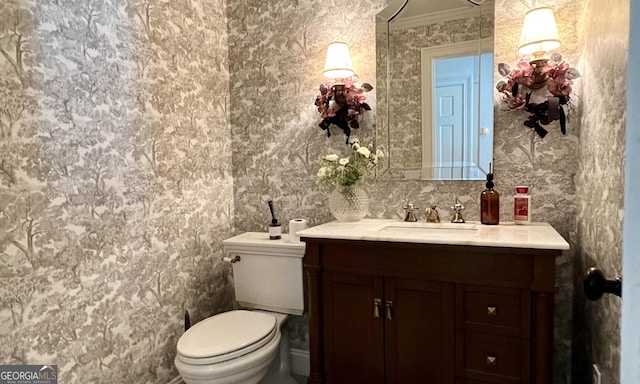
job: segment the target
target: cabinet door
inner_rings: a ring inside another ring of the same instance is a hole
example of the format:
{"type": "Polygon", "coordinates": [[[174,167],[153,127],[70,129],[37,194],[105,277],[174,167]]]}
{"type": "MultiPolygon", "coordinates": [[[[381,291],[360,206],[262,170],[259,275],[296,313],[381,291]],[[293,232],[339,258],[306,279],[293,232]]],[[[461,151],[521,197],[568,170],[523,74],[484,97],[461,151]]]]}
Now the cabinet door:
{"type": "Polygon", "coordinates": [[[454,289],[452,284],[418,280],[385,278],[385,290],[386,384],[414,384],[418,383],[441,384],[453,384],[455,379],[454,366],[454,289]]]}
{"type": "Polygon", "coordinates": [[[384,377],[383,282],[381,277],[324,272],[323,277],[323,317],[324,363],[327,384],[384,384],[384,377]]]}

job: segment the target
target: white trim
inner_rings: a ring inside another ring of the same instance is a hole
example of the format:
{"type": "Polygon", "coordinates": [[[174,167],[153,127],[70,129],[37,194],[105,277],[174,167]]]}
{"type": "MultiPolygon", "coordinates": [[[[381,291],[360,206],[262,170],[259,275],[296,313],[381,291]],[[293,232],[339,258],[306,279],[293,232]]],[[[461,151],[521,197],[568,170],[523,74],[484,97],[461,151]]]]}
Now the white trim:
{"type": "Polygon", "coordinates": [[[310,354],[308,350],[304,350],[291,348],[290,351],[291,366],[291,370],[292,374],[301,376],[308,377],[310,372],[310,354]]]}

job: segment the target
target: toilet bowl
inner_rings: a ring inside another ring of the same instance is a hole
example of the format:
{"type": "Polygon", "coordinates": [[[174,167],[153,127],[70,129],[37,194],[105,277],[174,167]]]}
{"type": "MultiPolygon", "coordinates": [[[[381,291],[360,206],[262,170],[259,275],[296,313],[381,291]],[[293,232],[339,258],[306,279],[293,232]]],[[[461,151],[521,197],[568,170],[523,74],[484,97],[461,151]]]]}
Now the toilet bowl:
{"type": "MultiPolygon", "coordinates": [[[[289,358],[279,356],[281,340],[281,328],[287,319],[287,315],[257,311],[235,310],[217,315],[201,321],[188,330],[178,341],[177,353],[174,363],[185,384],[230,384],[235,383],[252,384],[259,383],[267,374],[271,365],[277,372],[280,358],[289,358]]],[[[277,383],[285,383],[288,378],[284,378],[277,383]]],[[[275,371],[271,376],[278,375],[275,371]]],[[[284,371],[281,376],[288,373],[284,371]]]]}
{"type": "Polygon", "coordinates": [[[282,240],[272,241],[266,233],[246,233],[222,242],[233,263],[235,295],[239,304],[252,310],[235,310],[221,313],[198,322],[181,336],[177,344],[177,352],[174,363],[185,384],[296,384],[290,373],[289,349],[287,337],[282,337],[281,330],[290,314],[299,315],[303,313],[302,263],[305,247],[304,243],[287,243],[282,240]]]}

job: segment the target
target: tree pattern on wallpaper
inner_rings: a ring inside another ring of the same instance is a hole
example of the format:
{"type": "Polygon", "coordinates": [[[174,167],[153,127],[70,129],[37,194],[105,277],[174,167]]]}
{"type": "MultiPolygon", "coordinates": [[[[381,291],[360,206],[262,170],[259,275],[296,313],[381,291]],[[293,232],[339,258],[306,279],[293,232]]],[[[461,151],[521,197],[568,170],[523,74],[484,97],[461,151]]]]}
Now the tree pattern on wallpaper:
{"type": "MultiPolygon", "coordinates": [[[[234,192],[238,231],[264,230],[268,219],[265,197],[273,197],[284,221],[297,216],[305,218],[313,225],[333,220],[326,206],[328,192],[319,189],[316,174],[320,166],[320,158],[328,149],[339,150],[345,142],[339,132],[330,138],[318,126],[320,119],[313,102],[323,81],[322,71],[327,44],[335,40],[346,40],[349,44],[355,68],[361,80],[372,83],[375,89],[367,94],[367,102],[376,110],[375,98],[384,97],[384,85],[376,84],[375,15],[390,2],[383,0],[351,0],[346,2],[299,0],[272,2],[256,0],[229,0],[229,46],[231,123],[234,151],[234,192]]],[[[496,110],[494,145],[494,169],[496,173],[496,187],[503,196],[501,200],[501,220],[512,220],[512,193],[516,185],[525,184],[532,186],[534,220],[550,222],[570,243],[575,245],[576,210],[574,178],[578,168],[578,125],[564,136],[554,130],[543,140],[531,144],[530,134],[515,113],[496,110]]],[[[402,202],[407,199],[423,207],[436,203],[444,220],[451,218],[449,208],[457,196],[465,206],[465,220],[479,220],[479,194],[484,188],[484,181],[396,181],[368,179],[367,186],[371,201],[369,217],[403,218],[402,202]]],[[[571,303],[573,295],[572,252],[567,252],[559,259],[556,279],[561,287],[556,299],[556,382],[566,382],[570,365],[571,333],[571,303]]],[[[522,2],[498,0],[496,4],[495,62],[516,61],[520,22],[528,7],[522,2]]],[[[572,63],[579,64],[577,41],[578,2],[574,0],[555,0],[565,10],[558,24],[566,44],[561,53],[572,63]]],[[[306,347],[306,322],[291,322],[290,334],[296,347],[306,347]]],[[[372,121],[353,134],[366,142],[375,138],[376,118],[372,112],[372,121]]]]}
{"type": "MultiPolygon", "coordinates": [[[[232,0],[229,5],[230,61],[231,130],[236,151],[233,161],[236,207],[242,207],[243,214],[237,216],[237,227],[242,230],[265,230],[268,216],[266,201],[268,197],[273,199],[283,221],[298,217],[310,218],[310,225],[328,220],[331,215],[318,209],[325,204],[328,193],[318,189],[316,174],[320,166],[320,157],[331,152],[348,151],[344,143],[344,134],[336,127],[330,127],[333,133],[331,139],[318,125],[322,120],[314,104],[320,84],[326,81],[322,72],[327,47],[330,41],[340,40],[349,43],[356,71],[362,82],[375,82],[374,57],[367,56],[375,42],[372,27],[375,14],[383,5],[374,0],[362,0],[314,2],[310,0],[269,2],[256,0],[232,0]]],[[[365,143],[372,142],[375,136],[374,111],[366,111],[360,130],[353,130],[352,135],[365,143]]],[[[376,101],[373,92],[366,93],[367,103],[376,101]]]]}
{"type": "Polygon", "coordinates": [[[231,307],[233,299],[230,268],[221,263],[221,240],[232,235],[233,203],[230,139],[228,133],[228,76],[225,1],[169,2],[138,0],[43,1],[31,2],[8,0],[0,3],[0,325],[0,353],[4,364],[59,364],[61,382],[112,382],[152,383],[166,381],[173,376],[175,344],[182,331],[183,310],[190,309],[195,321],[231,307]]]}

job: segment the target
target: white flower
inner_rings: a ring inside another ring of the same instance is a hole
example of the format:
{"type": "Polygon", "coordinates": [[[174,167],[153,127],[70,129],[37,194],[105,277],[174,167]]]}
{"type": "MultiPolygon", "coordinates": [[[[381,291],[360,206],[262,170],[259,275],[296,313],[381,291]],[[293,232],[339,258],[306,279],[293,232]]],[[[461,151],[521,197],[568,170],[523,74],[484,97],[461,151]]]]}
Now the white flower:
{"type": "Polygon", "coordinates": [[[384,158],[385,156],[383,151],[379,149],[376,152],[376,157],[380,158],[384,158]]]}
{"type": "Polygon", "coordinates": [[[317,175],[318,177],[322,178],[326,176],[327,172],[327,168],[325,167],[321,167],[318,172],[317,175]]]}
{"type": "Polygon", "coordinates": [[[359,147],[357,150],[357,152],[367,158],[369,158],[371,152],[370,151],[367,147],[359,147]]]}
{"type": "Polygon", "coordinates": [[[335,161],[339,158],[337,154],[331,154],[326,156],[325,155],[325,160],[334,162],[335,161]]]}
{"type": "Polygon", "coordinates": [[[360,148],[360,143],[359,139],[355,138],[351,138],[349,142],[351,144],[352,148],[352,149],[356,150],[360,148]]]}
{"type": "Polygon", "coordinates": [[[349,162],[349,158],[342,158],[339,160],[339,164],[344,166],[348,164],[349,162]]]}

